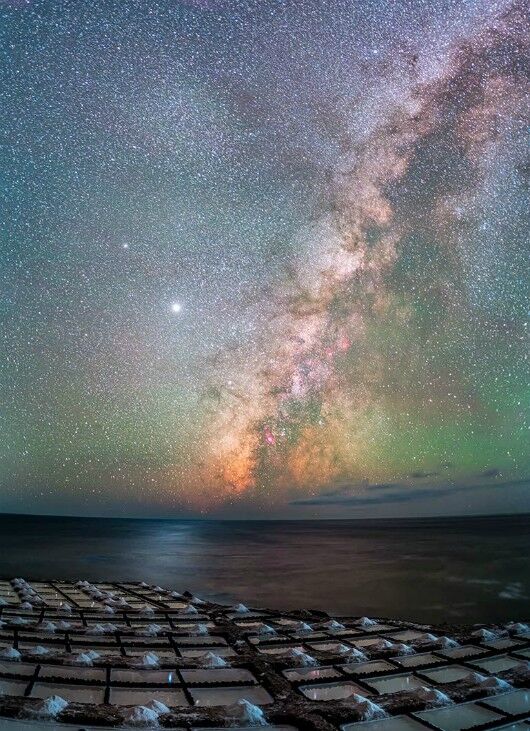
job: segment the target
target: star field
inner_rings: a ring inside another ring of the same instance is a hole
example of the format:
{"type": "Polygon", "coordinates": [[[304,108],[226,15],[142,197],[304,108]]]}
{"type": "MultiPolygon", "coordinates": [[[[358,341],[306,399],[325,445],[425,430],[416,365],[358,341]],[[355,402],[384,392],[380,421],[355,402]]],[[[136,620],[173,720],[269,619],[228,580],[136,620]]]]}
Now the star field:
{"type": "Polygon", "coordinates": [[[499,512],[529,510],[527,146],[529,32],[523,4],[508,1],[320,0],[168,0],[94,3],[83,0],[5,0],[0,3],[0,485],[0,509],[21,512],[302,517],[499,512]]]}

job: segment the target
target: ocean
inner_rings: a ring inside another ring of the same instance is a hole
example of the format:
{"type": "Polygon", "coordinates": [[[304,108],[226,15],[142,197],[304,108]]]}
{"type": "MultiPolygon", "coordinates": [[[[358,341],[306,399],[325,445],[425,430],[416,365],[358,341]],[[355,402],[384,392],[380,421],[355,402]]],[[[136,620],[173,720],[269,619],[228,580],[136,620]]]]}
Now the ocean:
{"type": "Polygon", "coordinates": [[[305,607],[326,610],[333,613],[402,618],[424,622],[488,622],[530,619],[530,515],[512,516],[362,521],[218,521],[107,519],[0,515],[0,577],[22,576],[27,579],[78,579],[113,581],[146,581],[182,591],[188,589],[202,597],[228,603],[241,601],[246,604],[284,609],[305,607]]]}

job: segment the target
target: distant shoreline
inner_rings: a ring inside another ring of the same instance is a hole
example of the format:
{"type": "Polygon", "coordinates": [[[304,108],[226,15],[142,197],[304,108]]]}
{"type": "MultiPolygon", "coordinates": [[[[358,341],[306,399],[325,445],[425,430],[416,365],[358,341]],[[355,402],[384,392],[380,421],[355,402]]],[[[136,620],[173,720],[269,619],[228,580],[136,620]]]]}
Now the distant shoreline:
{"type": "Polygon", "coordinates": [[[482,521],[492,521],[500,519],[513,519],[530,520],[530,512],[518,513],[483,513],[463,515],[440,515],[405,517],[362,517],[340,518],[257,518],[247,517],[229,518],[225,517],[221,518],[212,517],[208,518],[171,516],[151,516],[147,517],[137,516],[67,515],[53,514],[0,512],[0,520],[9,518],[16,519],[71,520],[140,521],[144,522],[151,521],[203,523],[297,523],[314,523],[318,524],[333,523],[375,523],[379,524],[400,523],[453,522],[482,521]]]}

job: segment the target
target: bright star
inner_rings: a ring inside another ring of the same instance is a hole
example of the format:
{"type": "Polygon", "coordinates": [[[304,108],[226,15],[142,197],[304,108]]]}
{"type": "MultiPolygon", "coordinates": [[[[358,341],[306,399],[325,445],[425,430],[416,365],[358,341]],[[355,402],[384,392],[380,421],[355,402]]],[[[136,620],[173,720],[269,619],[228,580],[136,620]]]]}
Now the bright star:
{"type": "Polygon", "coordinates": [[[180,313],[182,309],[182,305],[180,303],[176,302],[174,302],[173,304],[172,302],[171,308],[172,312],[176,314],[180,313]]]}

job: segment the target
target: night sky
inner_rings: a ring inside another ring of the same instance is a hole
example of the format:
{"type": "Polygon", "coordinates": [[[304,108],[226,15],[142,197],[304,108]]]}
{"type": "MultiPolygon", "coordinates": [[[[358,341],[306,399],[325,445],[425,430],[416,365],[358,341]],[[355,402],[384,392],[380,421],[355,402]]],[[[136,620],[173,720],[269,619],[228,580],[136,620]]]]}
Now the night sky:
{"type": "Polygon", "coordinates": [[[0,511],[73,514],[252,517],[340,517],[530,511],[527,185],[528,31],[522,4],[493,0],[0,0],[0,511]]]}

